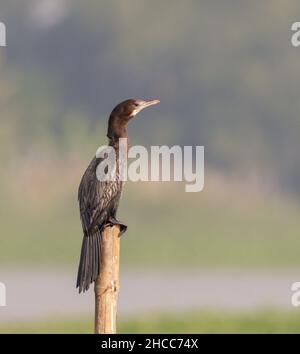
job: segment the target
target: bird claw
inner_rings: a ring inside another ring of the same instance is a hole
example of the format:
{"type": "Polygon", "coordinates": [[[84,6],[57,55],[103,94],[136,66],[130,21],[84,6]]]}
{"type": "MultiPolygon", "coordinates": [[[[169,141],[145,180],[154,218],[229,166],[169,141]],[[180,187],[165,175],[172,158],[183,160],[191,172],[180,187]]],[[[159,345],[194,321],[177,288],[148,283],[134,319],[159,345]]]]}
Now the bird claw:
{"type": "Polygon", "coordinates": [[[108,221],[108,224],[111,225],[118,225],[120,228],[120,236],[125,233],[127,229],[127,225],[120,221],[112,217],[110,217],[108,221]]]}

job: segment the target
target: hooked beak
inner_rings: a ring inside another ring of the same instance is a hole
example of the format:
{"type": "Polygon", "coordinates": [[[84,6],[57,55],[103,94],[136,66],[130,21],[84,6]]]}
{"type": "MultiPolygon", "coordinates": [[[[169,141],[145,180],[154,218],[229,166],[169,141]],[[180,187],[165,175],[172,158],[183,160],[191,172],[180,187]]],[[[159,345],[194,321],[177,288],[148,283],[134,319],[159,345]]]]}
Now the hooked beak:
{"type": "Polygon", "coordinates": [[[161,100],[155,99],[157,100],[149,100],[141,102],[142,109],[150,106],[155,105],[161,102],[159,101],[161,100]]]}
{"type": "Polygon", "coordinates": [[[155,105],[161,102],[159,101],[161,100],[157,100],[157,99],[155,100],[149,100],[141,101],[139,102],[138,111],[140,111],[144,109],[153,105],[155,105]]]}
{"type": "Polygon", "coordinates": [[[134,110],[132,113],[131,117],[133,117],[142,110],[153,105],[160,103],[160,100],[137,100],[135,101],[139,104],[138,105],[134,110]]]}

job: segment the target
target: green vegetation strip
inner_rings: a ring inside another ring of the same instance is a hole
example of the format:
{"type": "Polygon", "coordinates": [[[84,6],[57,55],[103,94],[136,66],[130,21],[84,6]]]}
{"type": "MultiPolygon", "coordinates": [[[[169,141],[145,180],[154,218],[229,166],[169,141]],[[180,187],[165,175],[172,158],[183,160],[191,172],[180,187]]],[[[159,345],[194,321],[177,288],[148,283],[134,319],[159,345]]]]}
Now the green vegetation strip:
{"type": "MultiPolygon", "coordinates": [[[[176,315],[166,314],[160,314],[145,316],[141,316],[138,318],[120,319],[118,329],[118,333],[300,333],[300,310],[292,312],[282,312],[266,311],[251,313],[226,313],[206,312],[194,314],[180,314],[176,315]]],[[[67,319],[51,320],[44,322],[35,322],[0,325],[0,333],[93,333],[93,323],[92,319],[84,319],[67,319]]]]}

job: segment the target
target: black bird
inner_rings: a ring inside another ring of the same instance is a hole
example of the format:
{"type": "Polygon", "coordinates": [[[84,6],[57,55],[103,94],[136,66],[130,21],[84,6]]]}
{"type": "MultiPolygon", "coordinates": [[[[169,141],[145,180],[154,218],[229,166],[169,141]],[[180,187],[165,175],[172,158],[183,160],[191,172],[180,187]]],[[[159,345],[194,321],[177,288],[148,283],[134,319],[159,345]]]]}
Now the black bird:
{"type": "Polygon", "coordinates": [[[77,288],[79,288],[79,292],[88,290],[91,283],[95,281],[99,274],[101,252],[100,247],[101,232],[106,225],[120,225],[121,234],[126,231],[127,226],[116,219],[116,215],[122,190],[123,183],[119,177],[119,166],[118,162],[119,154],[119,139],[123,138],[127,139],[127,124],[135,115],[145,108],[156,104],[160,102],[159,100],[151,100],[129,99],[117,105],[113,110],[109,118],[107,136],[109,140],[109,145],[115,150],[116,162],[116,180],[102,181],[97,178],[96,171],[99,164],[104,159],[94,157],[85,172],[80,183],[78,193],[78,197],[81,221],[84,235],[81,249],[81,253],[77,279],[77,288]]]}

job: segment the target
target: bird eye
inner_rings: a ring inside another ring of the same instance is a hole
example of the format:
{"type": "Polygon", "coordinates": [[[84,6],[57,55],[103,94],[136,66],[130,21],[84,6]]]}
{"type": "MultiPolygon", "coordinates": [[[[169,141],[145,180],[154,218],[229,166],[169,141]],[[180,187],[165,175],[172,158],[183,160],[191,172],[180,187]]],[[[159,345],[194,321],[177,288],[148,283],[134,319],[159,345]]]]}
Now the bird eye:
{"type": "Polygon", "coordinates": [[[134,103],[134,106],[137,107],[140,105],[138,103],[134,103]]]}

